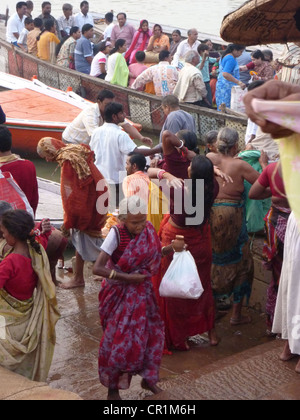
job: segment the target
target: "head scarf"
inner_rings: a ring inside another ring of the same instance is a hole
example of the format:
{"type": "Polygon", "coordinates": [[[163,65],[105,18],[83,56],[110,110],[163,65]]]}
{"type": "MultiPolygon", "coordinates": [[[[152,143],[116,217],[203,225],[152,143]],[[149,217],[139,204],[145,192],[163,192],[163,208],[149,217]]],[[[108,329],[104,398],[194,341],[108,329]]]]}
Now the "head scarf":
{"type": "Polygon", "coordinates": [[[82,144],[78,145],[69,144],[67,145],[61,141],[57,139],[49,137],[45,137],[40,140],[37,147],[37,151],[40,156],[44,158],[48,158],[52,161],[56,161],[62,167],[65,161],[69,161],[72,167],[75,171],[79,178],[79,179],[83,179],[92,174],[87,162],[89,155],[92,153],[88,146],[82,144]]]}
{"type": "Polygon", "coordinates": [[[83,144],[79,145],[65,144],[60,140],[49,137],[40,140],[37,147],[38,154],[43,158],[47,158],[52,161],[57,161],[61,167],[61,194],[64,211],[64,229],[74,228],[96,237],[95,232],[100,231],[105,224],[107,211],[107,198],[103,200],[103,208],[97,208],[97,200],[105,193],[107,197],[107,187],[104,178],[94,163],[94,154],[90,149],[88,145],[83,144]],[[99,181],[105,182],[104,189],[97,189],[99,181]]]}
{"type": "MultiPolygon", "coordinates": [[[[148,24],[148,21],[144,19],[140,21],[140,25],[136,33],[135,34],[131,44],[125,55],[125,58],[127,62],[129,60],[131,55],[134,50],[141,33],[143,34],[143,40],[141,45],[139,48],[140,52],[145,50],[147,41],[149,40],[151,36],[151,32],[149,28],[146,32],[143,31],[142,26],[146,21],[148,24]]],[[[134,57],[133,61],[131,62],[136,62],[134,57]]]]}

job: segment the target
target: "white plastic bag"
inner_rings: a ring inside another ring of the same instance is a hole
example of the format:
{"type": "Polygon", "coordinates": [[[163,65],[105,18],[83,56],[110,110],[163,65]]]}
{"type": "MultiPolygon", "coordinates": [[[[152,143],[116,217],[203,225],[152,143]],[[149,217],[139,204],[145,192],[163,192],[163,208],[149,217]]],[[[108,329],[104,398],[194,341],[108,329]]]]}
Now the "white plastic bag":
{"type": "Polygon", "coordinates": [[[203,292],[203,289],[196,265],[193,257],[189,251],[184,250],[184,251],[174,253],[173,259],[160,284],[159,291],[160,296],[167,297],[190,299],[198,299],[203,292]]]}
{"type": "Polygon", "coordinates": [[[244,113],[245,113],[245,106],[243,100],[243,98],[247,92],[247,91],[245,88],[244,90],[239,86],[233,86],[231,90],[231,102],[230,109],[237,112],[244,113]]]}

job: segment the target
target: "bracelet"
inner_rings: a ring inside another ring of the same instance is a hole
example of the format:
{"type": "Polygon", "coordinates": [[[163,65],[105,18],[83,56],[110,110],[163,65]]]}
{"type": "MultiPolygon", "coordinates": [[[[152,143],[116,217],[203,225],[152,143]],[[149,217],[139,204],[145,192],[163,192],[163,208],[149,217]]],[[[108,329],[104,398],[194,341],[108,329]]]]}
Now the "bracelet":
{"type": "Polygon", "coordinates": [[[184,145],[184,141],[183,140],[179,140],[181,143],[181,145],[176,147],[180,148],[178,149],[181,149],[184,145]]]}
{"type": "Polygon", "coordinates": [[[111,270],[109,277],[109,279],[114,279],[116,277],[117,273],[115,270],[111,270]]]}
{"type": "Polygon", "coordinates": [[[164,254],[164,251],[166,247],[165,245],[163,248],[162,246],[161,252],[162,256],[165,256],[167,254],[164,254]]]}
{"type": "Polygon", "coordinates": [[[164,170],[160,170],[157,175],[157,178],[161,181],[163,177],[164,173],[166,173],[166,171],[164,170]]]}

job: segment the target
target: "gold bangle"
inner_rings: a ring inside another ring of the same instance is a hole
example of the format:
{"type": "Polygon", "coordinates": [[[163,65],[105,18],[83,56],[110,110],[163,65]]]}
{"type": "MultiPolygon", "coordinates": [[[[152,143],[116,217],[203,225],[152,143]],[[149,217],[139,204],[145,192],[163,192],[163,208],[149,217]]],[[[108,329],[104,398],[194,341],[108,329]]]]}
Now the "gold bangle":
{"type": "Polygon", "coordinates": [[[111,270],[109,277],[109,279],[113,279],[114,278],[116,274],[115,270],[111,270]]]}

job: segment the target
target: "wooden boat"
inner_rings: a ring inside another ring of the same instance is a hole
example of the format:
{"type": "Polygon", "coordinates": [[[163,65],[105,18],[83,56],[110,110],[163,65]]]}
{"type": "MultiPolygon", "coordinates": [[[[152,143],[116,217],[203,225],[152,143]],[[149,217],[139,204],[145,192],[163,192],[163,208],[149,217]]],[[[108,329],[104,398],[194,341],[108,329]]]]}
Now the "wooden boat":
{"type": "MultiPolygon", "coordinates": [[[[12,133],[13,143],[13,150],[25,156],[35,156],[37,143],[43,137],[54,137],[60,139],[62,138],[62,133],[68,124],[87,106],[91,104],[91,102],[74,93],[70,87],[66,92],[48,86],[41,82],[35,77],[31,80],[27,80],[16,76],[0,72],[0,103],[6,114],[7,119],[6,124],[12,133]]],[[[142,126],[135,125],[140,131],[142,126]]]]}
{"type": "MultiPolygon", "coordinates": [[[[144,131],[152,134],[159,133],[163,125],[165,118],[161,105],[162,98],[157,96],[114,85],[101,79],[97,78],[72,70],[60,67],[41,60],[18,49],[14,49],[11,45],[5,41],[0,40],[0,71],[28,79],[30,80],[34,74],[39,80],[48,86],[64,91],[70,86],[74,92],[84,94],[85,98],[91,101],[95,102],[100,90],[105,88],[110,90],[115,94],[116,100],[121,103],[128,118],[135,123],[142,125],[144,131]]],[[[181,104],[181,109],[187,111],[194,117],[196,124],[196,129],[199,139],[203,138],[208,131],[213,130],[218,130],[224,126],[228,126],[236,129],[240,133],[241,143],[245,136],[247,124],[247,120],[246,116],[234,113],[229,110],[224,113],[196,106],[185,104],[181,104]]]]}
{"type": "Polygon", "coordinates": [[[36,79],[30,81],[15,76],[0,72],[0,88],[5,89],[0,92],[0,103],[6,114],[7,120],[6,124],[12,133],[13,143],[13,150],[24,155],[35,155],[38,141],[43,137],[53,137],[61,139],[63,131],[66,127],[90,102],[71,92],[63,92],[56,89],[50,88],[36,79]]]}

